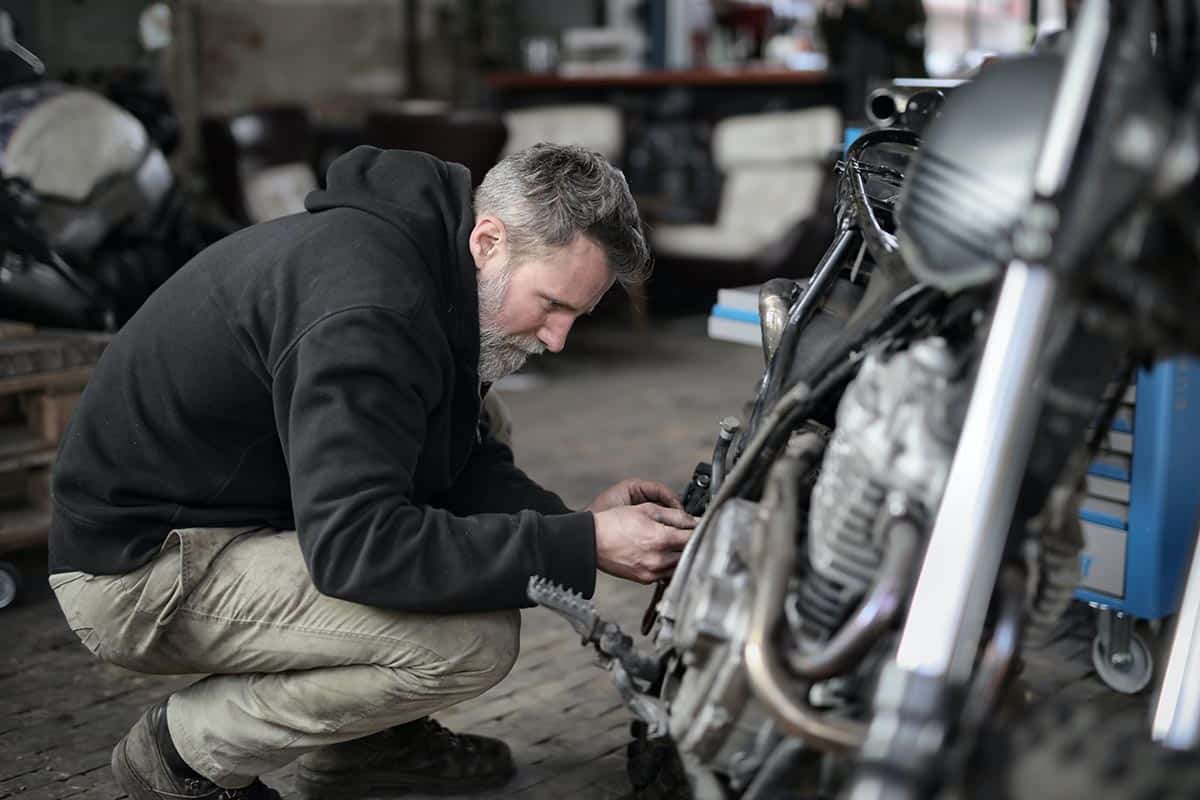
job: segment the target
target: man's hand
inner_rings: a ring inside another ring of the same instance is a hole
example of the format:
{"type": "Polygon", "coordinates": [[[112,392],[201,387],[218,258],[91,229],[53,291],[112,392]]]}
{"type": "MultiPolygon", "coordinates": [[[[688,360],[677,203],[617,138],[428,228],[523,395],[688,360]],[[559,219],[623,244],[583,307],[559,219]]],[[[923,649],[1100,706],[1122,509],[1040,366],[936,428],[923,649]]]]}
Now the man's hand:
{"type": "Polygon", "coordinates": [[[648,583],[670,576],[698,520],[679,508],[669,508],[648,502],[617,507],[595,513],[595,533],[598,568],[612,575],[642,583],[648,583]]]}
{"type": "Polygon", "coordinates": [[[683,506],[674,492],[668,487],[660,482],[637,479],[626,479],[607,489],[597,496],[585,510],[597,513],[623,506],[629,506],[645,503],[652,503],[682,510],[683,506]]]}

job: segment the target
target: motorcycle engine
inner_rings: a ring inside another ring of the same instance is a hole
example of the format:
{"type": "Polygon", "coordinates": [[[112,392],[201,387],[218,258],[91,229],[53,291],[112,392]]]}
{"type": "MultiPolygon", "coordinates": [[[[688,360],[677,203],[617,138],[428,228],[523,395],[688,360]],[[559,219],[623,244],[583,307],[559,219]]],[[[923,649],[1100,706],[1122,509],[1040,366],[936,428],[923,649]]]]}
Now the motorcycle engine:
{"type": "Polygon", "coordinates": [[[836,431],[827,449],[821,474],[812,494],[807,548],[810,571],[796,596],[796,610],[788,615],[799,625],[801,647],[816,648],[834,633],[875,580],[887,544],[876,535],[875,526],[888,493],[897,493],[929,514],[937,507],[949,470],[958,433],[950,403],[955,361],[944,339],[933,338],[920,341],[886,362],[876,357],[867,358],[856,380],[848,388],[839,407],[836,431]]]}
{"type": "Polygon", "coordinates": [[[693,759],[693,783],[697,764],[728,777],[735,790],[748,782],[779,739],[766,709],[751,695],[743,658],[753,594],[753,577],[749,570],[753,522],[760,504],[735,498],[719,507],[689,572],[687,588],[682,597],[673,643],[683,668],[669,674],[663,693],[670,701],[670,733],[683,757],[693,759]],[[682,679],[672,678],[682,672],[682,679]]]}
{"type": "MultiPolygon", "coordinates": [[[[785,606],[793,641],[804,650],[818,649],[843,625],[874,581],[888,544],[877,535],[875,521],[892,491],[930,510],[935,509],[949,471],[956,435],[954,404],[954,359],[945,341],[933,337],[888,358],[869,356],[839,403],[836,429],[829,441],[811,497],[807,520],[791,545],[804,553],[789,588],[785,606]]],[[[664,683],[662,697],[669,703],[670,731],[699,797],[703,783],[718,778],[736,792],[746,785],[783,737],[769,711],[750,687],[743,658],[755,588],[751,547],[755,516],[771,512],[760,503],[737,497],[716,507],[687,575],[669,643],[679,656],[664,683]]]]}

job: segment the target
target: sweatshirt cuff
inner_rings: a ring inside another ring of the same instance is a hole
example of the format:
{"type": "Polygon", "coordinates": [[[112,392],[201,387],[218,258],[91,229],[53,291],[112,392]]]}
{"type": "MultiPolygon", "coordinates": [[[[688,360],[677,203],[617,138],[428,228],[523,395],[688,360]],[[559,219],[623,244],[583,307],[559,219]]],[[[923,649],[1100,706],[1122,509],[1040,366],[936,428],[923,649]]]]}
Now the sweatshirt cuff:
{"type": "Polygon", "coordinates": [[[576,512],[543,517],[542,549],[545,559],[546,578],[591,598],[595,590],[596,571],[595,521],[592,512],[576,512]]]}

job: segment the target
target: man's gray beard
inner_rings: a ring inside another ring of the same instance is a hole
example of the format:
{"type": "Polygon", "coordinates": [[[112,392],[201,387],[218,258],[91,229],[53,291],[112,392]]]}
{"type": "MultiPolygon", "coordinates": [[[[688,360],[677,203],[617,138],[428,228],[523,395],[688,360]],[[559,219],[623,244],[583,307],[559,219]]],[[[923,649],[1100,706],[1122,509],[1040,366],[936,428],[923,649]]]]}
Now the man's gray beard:
{"type": "Polygon", "coordinates": [[[492,383],[519,370],[525,363],[529,355],[543,353],[545,348],[535,336],[508,335],[502,332],[496,322],[509,282],[511,270],[506,267],[498,277],[491,279],[480,278],[478,283],[480,338],[479,377],[482,383],[492,383]]]}

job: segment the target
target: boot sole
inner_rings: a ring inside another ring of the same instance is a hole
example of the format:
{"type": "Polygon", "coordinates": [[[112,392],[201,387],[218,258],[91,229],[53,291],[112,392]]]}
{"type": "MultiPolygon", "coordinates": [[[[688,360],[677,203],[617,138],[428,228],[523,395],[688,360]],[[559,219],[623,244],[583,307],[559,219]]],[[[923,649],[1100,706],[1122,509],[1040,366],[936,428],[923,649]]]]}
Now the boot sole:
{"type": "Polygon", "coordinates": [[[313,771],[298,764],[296,768],[296,787],[301,797],[307,800],[341,800],[345,798],[398,796],[413,793],[448,795],[475,793],[502,787],[514,777],[515,771],[508,774],[467,779],[437,779],[421,775],[402,776],[398,775],[385,778],[353,777],[353,773],[334,773],[313,771]]]}

